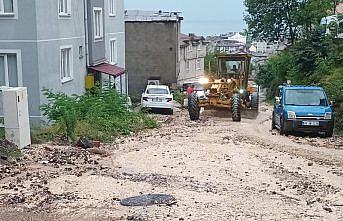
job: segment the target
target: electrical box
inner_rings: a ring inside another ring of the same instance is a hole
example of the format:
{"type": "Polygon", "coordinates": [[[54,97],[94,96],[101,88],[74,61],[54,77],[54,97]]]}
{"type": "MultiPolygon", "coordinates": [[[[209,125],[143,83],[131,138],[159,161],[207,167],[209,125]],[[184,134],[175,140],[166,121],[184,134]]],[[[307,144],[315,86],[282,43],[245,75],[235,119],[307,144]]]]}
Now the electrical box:
{"type": "Polygon", "coordinates": [[[86,90],[89,90],[95,87],[95,80],[94,75],[90,74],[88,74],[85,78],[85,86],[86,90]]]}
{"type": "Polygon", "coordinates": [[[6,139],[11,142],[15,144],[20,148],[26,147],[31,144],[29,118],[28,103],[27,88],[21,87],[15,88],[8,88],[3,90],[3,104],[4,120],[6,139]]]}

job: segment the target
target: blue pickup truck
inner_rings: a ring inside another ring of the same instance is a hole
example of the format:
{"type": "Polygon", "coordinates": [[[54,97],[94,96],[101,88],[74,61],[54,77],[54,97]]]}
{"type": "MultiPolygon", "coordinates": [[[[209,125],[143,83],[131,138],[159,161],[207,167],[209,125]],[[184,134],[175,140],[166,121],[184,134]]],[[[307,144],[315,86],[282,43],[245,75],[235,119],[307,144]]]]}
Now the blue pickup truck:
{"type": "Polygon", "coordinates": [[[279,87],[278,95],[275,99],[272,120],[272,129],[279,129],[281,134],[287,135],[292,132],[317,133],[324,135],[326,137],[332,137],[334,126],[334,113],[333,108],[323,88],[316,86],[294,86],[287,85],[279,87]]]}

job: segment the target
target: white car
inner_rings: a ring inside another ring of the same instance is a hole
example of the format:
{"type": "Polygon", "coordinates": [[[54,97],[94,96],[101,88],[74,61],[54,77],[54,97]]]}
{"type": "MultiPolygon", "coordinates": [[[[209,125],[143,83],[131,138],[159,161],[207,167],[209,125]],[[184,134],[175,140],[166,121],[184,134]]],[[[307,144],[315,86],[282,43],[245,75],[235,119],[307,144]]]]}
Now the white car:
{"type": "Polygon", "coordinates": [[[141,104],[142,108],[151,109],[159,109],[166,110],[169,114],[173,114],[174,101],[173,96],[170,91],[168,86],[162,85],[148,85],[145,91],[142,95],[141,100],[141,104]]]}

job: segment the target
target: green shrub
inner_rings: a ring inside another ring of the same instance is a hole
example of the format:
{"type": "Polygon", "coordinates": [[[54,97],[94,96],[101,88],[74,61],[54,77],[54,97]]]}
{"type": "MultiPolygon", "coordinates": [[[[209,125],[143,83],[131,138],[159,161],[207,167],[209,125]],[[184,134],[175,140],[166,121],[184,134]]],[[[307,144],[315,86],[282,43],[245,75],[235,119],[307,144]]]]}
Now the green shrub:
{"type": "Polygon", "coordinates": [[[174,94],[174,100],[180,104],[183,105],[184,101],[184,100],[186,96],[185,94],[179,91],[176,91],[174,94]]]}
{"type": "Polygon", "coordinates": [[[278,86],[284,83],[289,79],[291,79],[294,81],[300,82],[300,79],[296,79],[296,72],[295,68],[296,66],[294,57],[290,51],[286,50],[282,52],[271,57],[265,65],[259,67],[259,71],[257,77],[257,83],[262,86],[267,88],[267,100],[273,99],[276,93],[278,86]]]}
{"type": "Polygon", "coordinates": [[[331,100],[334,101],[335,110],[336,114],[336,129],[342,131],[343,131],[343,68],[340,68],[332,70],[332,74],[331,74],[324,79],[322,81],[322,85],[324,86],[327,93],[331,100]]]}
{"type": "MultiPolygon", "coordinates": [[[[86,137],[103,141],[109,141],[118,136],[125,135],[145,129],[157,127],[157,123],[155,120],[143,113],[137,113],[129,111],[125,106],[126,97],[121,97],[115,90],[94,90],[92,93],[88,92],[80,96],[68,96],[62,93],[53,93],[52,91],[44,89],[44,95],[48,98],[48,102],[41,107],[44,116],[45,116],[50,120],[54,127],[53,128],[54,133],[61,137],[67,138],[68,140],[75,141],[77,137],[86,137]]],[[[47,130],[40,136],[49,138],[51,131],[47,130]]]]}
{"type": "Polygon", "coordinates": [[[0,139],[5,139],[5,129],[4,128],[0,128],[0,139]]]}

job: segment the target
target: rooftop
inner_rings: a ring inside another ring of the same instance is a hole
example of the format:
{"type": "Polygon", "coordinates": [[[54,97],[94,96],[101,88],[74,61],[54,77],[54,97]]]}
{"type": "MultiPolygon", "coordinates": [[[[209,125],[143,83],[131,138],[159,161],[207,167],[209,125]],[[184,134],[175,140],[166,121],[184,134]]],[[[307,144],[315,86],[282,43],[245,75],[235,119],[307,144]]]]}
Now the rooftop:
{"type": "Polygon", "coordinates": [[[182,33],[180,35],[180,39],[183,41],[195,41],[204,40],[204,37],[195,35],[196,34],[189,33],[191,34],[187,35],[182,33]]]}
{"type": "Polygon", "coordinates": [[[178,22],[184,19],[181,15],[181,12],[165,12],[161,10],[159,11],[152,11],[134,10],[126,10],[125,13],[125,21],[132,22],[178,22]]]}
{"type": "Polygon", "coordinates": [[[309,90],[314,90],[314,89],[318,90],[318,89],[322,90],[322,87],[314,85],[281,85],[283,86],[279,86],[286,89],[294,89],[309,90]]]}

